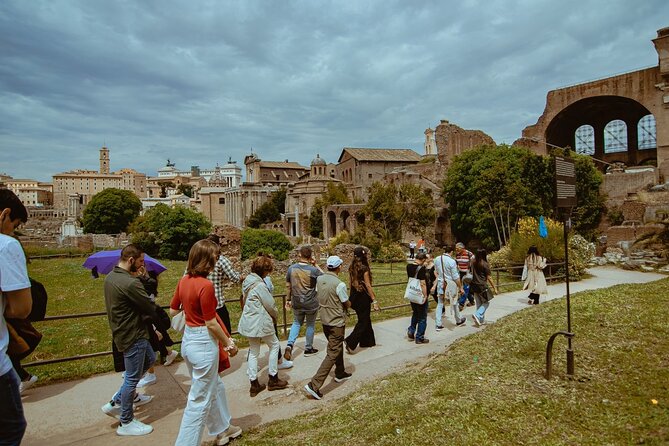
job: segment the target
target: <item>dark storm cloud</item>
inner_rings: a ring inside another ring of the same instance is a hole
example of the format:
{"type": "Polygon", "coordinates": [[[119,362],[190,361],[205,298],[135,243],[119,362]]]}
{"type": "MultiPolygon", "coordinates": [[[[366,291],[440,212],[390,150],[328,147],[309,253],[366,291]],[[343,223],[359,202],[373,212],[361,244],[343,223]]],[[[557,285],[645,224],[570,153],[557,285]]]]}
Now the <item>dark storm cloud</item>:
{"type": "Polygon", "coordinates": [[[131,167],[152,174],[170,157],[183,169],[193,164],[209,167],[230,157],[240,162],[252,147],[263,159],[290,159],[306,164],[319,152],[327,161],[336,161],[342,146],[409,147],[422,152],[423,130],[445,118],[465,128],[479,128],[500,142],[512,142],[526,125],[533,124],[542,112],[549,89],[658,63],[651,41],[669,13],[666,1],[630,2],[469,1],[459,2],[290,2],[62,1],[0,2],[0,169],[16,177],[47,179],[54,173],[75,168],[96,168],[99,148],[104,142],[111,148],[112,168],[131,167]]]}

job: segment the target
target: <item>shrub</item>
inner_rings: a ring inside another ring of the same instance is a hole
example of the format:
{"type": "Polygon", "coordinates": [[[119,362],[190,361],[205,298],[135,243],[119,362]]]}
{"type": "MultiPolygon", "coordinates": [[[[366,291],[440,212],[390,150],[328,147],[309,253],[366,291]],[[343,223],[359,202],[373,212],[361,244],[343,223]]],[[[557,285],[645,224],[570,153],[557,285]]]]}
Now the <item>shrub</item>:
{"type": "Polygon", "coordinates": [[[346,230],[344,230],[340,232],[335,236],[331,238],[330,237],[329,245],[330,251],[333,251],[336,246],[340,244],[347,244],[351,242],[350,240],[351,238],[349,234],[346,230]]]}
{"type": "Polygon", "coordinates": [[[292,247],[292,245],[286,236],[282,233],[276,231],[259,229],[247,228],[242,231],[241,236],[241,256],[243,260],[255,257],[259,251],[270,253],[278,260],[286,260],[292,247]]]}
{"type": "Polygon", "coordinates": [[[382,246],[379,251],[379,255],[376,257],[377,261],[384,262],[389,262],[406,261],[406,253],[404,249],[401,245],[397,244],[387,244],[382,246]]]}
{"type": "Polygon", "coordinates": [[[624,216],[621,208],[617,206],[612,206],[607,209],[606,215],[609,222],[612,226],[618,226],[622,224],[624,220],[624,216]]]}
{"type": "Polygon", "coordinates": [[[548,233],[548,238],[543,238],[539,236],[538,227],[539,223],[537,219],[530,217],[524,217],[519,220],[518,225],[518,230],[512,234],[511,238],[508,244],[510,249],[508,261],[513,264],[519,264],[523,263],[530,246],[536,246],[541,254],[551,262],[559,261],[564,259],[564,235],[563,224],[548,218],[544,218],[548,233]]]}
{"type": "Polygon", "coordinates": [[[132,242],[140,246],[146,253],[150,255],[173,260],[184,260],[188,258],[189,251],[194,243],[206,237],[211,229],[211,225],[202,214],[191,209],[179,206],[171,208],[163,204],[158,204],[133,222],[130,228],[132,235],[132,242]]]}

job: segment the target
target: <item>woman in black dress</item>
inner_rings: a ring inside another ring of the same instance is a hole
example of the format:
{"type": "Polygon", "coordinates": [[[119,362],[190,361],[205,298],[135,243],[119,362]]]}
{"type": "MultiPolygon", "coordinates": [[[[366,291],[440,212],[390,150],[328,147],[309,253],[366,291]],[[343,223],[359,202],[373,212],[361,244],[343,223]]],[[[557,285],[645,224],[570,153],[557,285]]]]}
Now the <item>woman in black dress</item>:
{"type": "Polygon", "coordinates": [[[357,316],[357,322],[353,330],[345,340],[346,351],[351,354],[358,346],[363,347],[371,347],[375,345],[375,338],[371,320],[371,313],[372,307],[375,311],[379,311],[379,306],[372,288],[372,274],[367,257],[368,253],[367,249],[359,246],[354,249],[354,257],[349,271],[350,279],[350,299],[351,305],[357,316]]]}

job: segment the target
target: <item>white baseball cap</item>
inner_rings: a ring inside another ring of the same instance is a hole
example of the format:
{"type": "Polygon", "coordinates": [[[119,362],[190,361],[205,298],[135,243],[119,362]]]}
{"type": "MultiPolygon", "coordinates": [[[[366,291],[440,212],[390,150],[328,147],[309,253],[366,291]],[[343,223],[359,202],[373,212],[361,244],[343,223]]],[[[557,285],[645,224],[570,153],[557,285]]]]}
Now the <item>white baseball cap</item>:
{"type": "Polygon", "coordinates": [[[341,265],[343,264],[343,260],[338,256],[334,255],[327,258],[326,264],[328,268],[335,269],[341,265]]]}

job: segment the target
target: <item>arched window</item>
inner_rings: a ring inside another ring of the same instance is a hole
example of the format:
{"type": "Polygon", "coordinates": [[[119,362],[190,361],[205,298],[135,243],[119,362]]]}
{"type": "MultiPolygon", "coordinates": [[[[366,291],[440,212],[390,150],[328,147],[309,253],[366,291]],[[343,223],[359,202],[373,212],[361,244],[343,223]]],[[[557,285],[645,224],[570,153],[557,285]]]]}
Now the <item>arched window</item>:
{"type": "Polygon", "coordinates": [[[582,125],[576,130],[575,135],[575,147],[576,153],[588,155],[595,155],[595,145],[594,128],[590,125],[582,125]]]}
{"type": "Polygon", "coordinates": [[[647,149],[654,149],[657,147],[656,138],[656,122],[655,118],[652,114],[648,114],[640,119],[638,126],[638,147],[640,150],[647,149]]]}
{"type": "Polygon", "coordinates": [[[620,120],[613,120],[606,125],[604,129],[604,153],[608,153],[623,152],[628,150],[627,127],[624,121],[620,120]]]}

